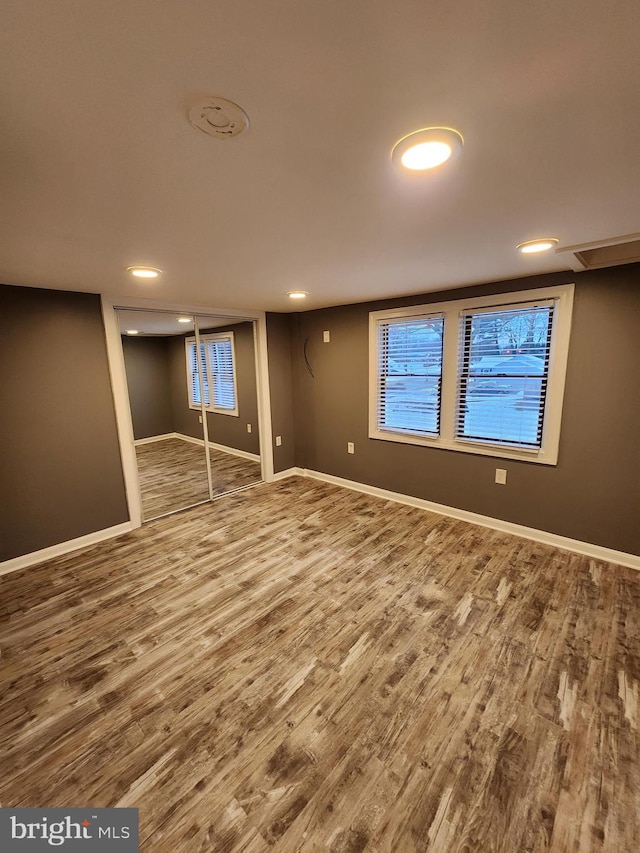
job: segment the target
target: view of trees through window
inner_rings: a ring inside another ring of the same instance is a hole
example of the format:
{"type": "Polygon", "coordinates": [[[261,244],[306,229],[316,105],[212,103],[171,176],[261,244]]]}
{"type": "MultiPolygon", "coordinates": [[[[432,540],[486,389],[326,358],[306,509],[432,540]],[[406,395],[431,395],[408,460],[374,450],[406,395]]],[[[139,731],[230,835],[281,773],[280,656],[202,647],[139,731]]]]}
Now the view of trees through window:
{"type": "MultiPolygon", "coordinates": [[[[457,387],[456,436],[473,440],[538,447],[541,443],[553,305],[545,305],[465,314],[461,317],[457,387]]],[[[439,431],[440,403],[442,376],[444,320],[441,316],[391,320],[380,326],[381,360],[379,382],[379,427],[386,429],[437,435],[439,431]]]]}
{"type": "Polygon", "coordinates": [[[541,443],[548,364],[552,306],[494,312],[467,314],[462,320],[457,421],[457,436],[467,438],[539,447],[541,443]]]}

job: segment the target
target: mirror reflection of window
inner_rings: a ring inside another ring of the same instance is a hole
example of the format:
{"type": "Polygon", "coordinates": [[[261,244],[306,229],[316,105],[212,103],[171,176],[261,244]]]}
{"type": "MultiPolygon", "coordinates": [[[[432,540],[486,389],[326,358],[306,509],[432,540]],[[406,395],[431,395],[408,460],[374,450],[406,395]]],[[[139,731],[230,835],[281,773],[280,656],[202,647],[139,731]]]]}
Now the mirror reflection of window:
{"type": "Polygon", "coordinates": [[[260,482],[262,478],[259,438],[254,322],[197,316],[199,355],[196,359],[196,335],[185,338],[186,390],[190,409],[204,412],[212,493],[216,496],[260,482]]]}
{"type": "Polygon", "coordinates": [[[142,516],[145,521],[206,502],[215,497],[261,481],[254,334],[254,322],[209,316],[178,316],[173,312],[118,309],[139,478],[142,516]]]}
{"type": "Polygon", "coordinates": [[[205,408],[209,411],[238,416],[235,363],[234,339],[233,332],[200,335],[200,360],[196,359],[196,338],[186,338],[187,379],[190,408],[200,408],[202,404],[201,383],[203,387],[205,408]]]}

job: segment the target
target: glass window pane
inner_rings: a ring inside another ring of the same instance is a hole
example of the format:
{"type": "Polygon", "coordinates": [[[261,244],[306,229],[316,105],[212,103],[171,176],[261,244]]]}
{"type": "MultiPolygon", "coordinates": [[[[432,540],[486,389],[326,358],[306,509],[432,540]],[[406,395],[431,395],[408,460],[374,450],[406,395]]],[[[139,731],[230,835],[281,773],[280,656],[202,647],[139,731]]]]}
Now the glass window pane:
{"type": "Polygon", "coordinates": [[[462,320],[458,397],[457,436],[474,440],[539,447],[541,443],[548,370],[552,307],[546,306],[466,315],[462,320]]]}
{"type": "Polygon", "coordinates": [[[444,321],[442,317],[430,318],[416,318],[390,321],[381,325],[380,338],[378,401],[378,427],[383,429],[413,432],[419,434],[437,435],[439,431],[443,333],[444,321]]]}
{"type": "Polygon", "coordinates": [[[439,379],[435,377],[402,376],[388,376],[384,387],[385,400],[380,427],[390,429],[397,429],[433,433],[438,433],[439,379]]]}

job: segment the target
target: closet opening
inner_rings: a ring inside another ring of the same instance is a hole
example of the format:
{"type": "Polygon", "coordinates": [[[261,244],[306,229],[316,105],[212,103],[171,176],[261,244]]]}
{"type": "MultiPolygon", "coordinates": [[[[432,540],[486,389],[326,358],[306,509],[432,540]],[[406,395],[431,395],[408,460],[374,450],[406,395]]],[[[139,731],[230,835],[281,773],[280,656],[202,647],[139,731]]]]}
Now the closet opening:
{"type": "Polygon", "coordinates": [[[263,452],[266,442],[264,434],[266,376],[262,376],[258,318],[139,307],[114,303],[112,307],[113,322],[110,334],[105,307],[105,320],[112,373],[120,373],[120,395],[114,386],[128,495],[133,506],[132,521],[141,523],[215,500],[224,495],[262,483],[269,471],[263,452]],[[119,353],[114,351],[116,334],[119,353]]]}

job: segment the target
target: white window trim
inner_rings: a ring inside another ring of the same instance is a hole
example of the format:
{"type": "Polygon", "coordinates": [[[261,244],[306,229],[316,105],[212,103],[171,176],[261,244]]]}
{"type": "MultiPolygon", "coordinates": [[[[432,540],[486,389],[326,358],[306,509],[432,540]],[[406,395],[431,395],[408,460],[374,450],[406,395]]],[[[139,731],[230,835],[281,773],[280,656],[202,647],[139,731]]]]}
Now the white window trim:
{"type": "Polygon", "coordinates": [[[558,286],[497,295],[406,307],[369,313],[369,437],[373,439],[412,444],[481,455],[553,465],[557,464],[574,292],[574,284],[558,286]],[[549,377],[547,387],[542,443],[540,449],[514,448],[455,437],[455,427],[460,321],[461,314],[472,309],[511,308],[527,302],[548,302],[553,299],[556,304],[551,340],[549,377]],[[437,314],[444,315],[444,328],[440,426],[440,436],[417,435],[378,429],[377,420],[378,356],[378,329],[381,321],[437,314]]]}
{"type": "Polygon", "coordinates": [[[238,400],[238,390],[236,374],[236,366],[235,343],[233,330],[228,332],[214,333],[199,335],[200,342],[205,345],[205,358],[207,374],[209,379],[209,392],[210,402],[209,406],[203,406],[199,403],[193,402],[191,394],[191,378],[189,356],[189,348],[190,344],[196,345],[196,337],[192,336],[185,339],[186,374],[188,400],[190,409],[200,411],[204,408],[208,412],[239,417],[238,400]],[[215,340],[230,340],[231,344],[233,375],[234,395],[236,405],[234,409],[216,407],[213,403],[214,394],[211,381],[213,376],[210,364],[207,343],[215,340]]]}

